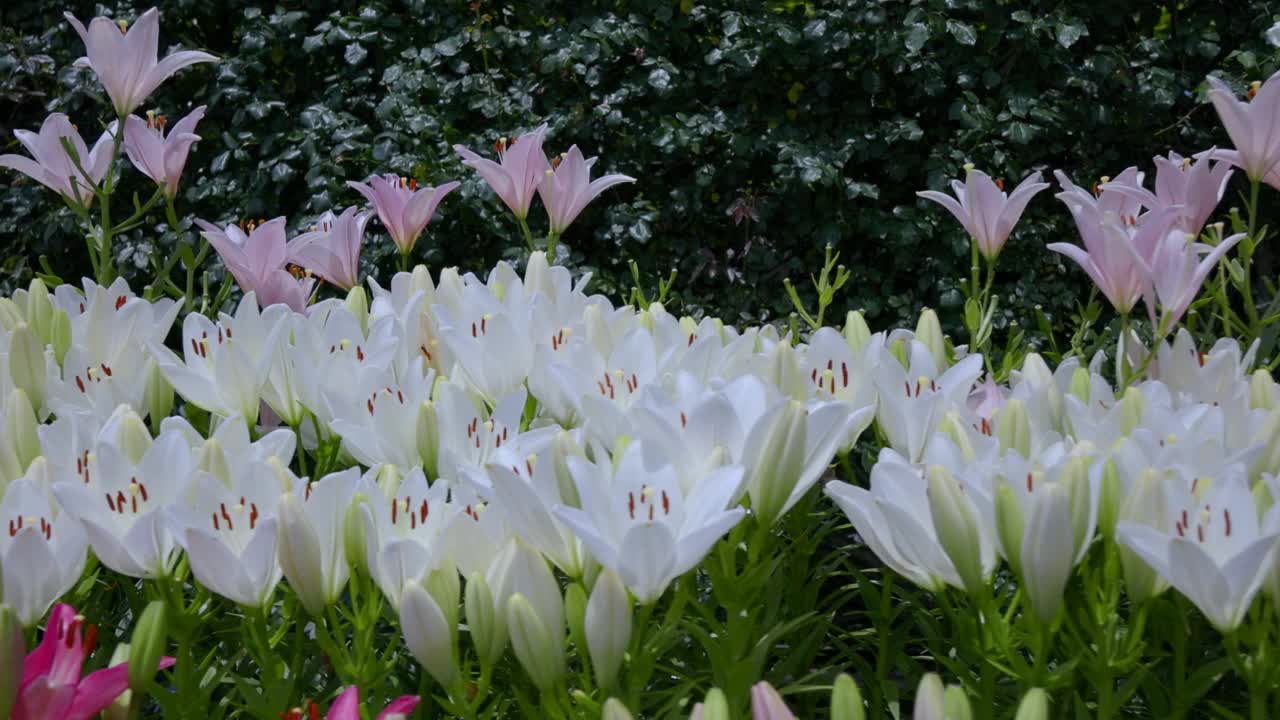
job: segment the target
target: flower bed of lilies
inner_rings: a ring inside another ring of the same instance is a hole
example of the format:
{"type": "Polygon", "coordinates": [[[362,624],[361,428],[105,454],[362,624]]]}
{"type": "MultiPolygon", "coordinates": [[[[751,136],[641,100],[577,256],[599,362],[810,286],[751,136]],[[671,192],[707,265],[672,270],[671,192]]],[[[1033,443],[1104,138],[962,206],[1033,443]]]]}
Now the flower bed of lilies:
{"type": "Polygon", "coordinates": [[[589,177],[594,162],[576,148],[548,161],[544,127],[497,145],[497,161],[457,149],[514,213],[529,249],[522,270],[502,262],[483,275],[411,266],[415,246],[454,182],[432,187],[390,174],[351,186],[374,206],[326,213],[311,230],[287,241],[284,218],[199,225],[201,238],[183,236],[176,208],[181,172],[204,109],[175,122],[132,114],[172,72],[214,57],[181,51],[157,62],[158,14],[150,10],[131,27],[99,17],[79,31],[116,116],[91,149],[63,114],[18,138],[32,155],[0,159],[58,193],[83,221],[95,279],[63,284],[51,272],[0,303],[0,714],[16,718],[252,718],[569,717],[833,718],[1272,717],[1280,710],[1280,390],[1271,373],[1278,315],[1274,282],[1253,283],[1260,187],[1277,182],[1280,78],[1250,89],[1248,103],[1212,77],[1211,96],[1236,148],[1158,159],[1154,192],[1134,167],[1087,190],[1057,176],[1084,243],[1049,246],[1082,266],[1117,315],[1107,328],[1086,310],[1068,346],[992,345],[996,261],[1024,207],[1047,186],[1035,173],[1012,191],[970,166],[951,194],[921,192],[953,213],[972,238],[974,265],[963,318],[969,344],[952,344],[930,310],[914,329],[873,333],[856,311],[836,330],[822,321],[847,275],[832,256],[814,279],[819,307],[812,313],[789,284],[798,311],[791,327],[734,327],[714,318],[677,317],[663,307],[671,281],[618,306],[555,262],[557,243],[586,205],[627,176],[589,177]],[[160,205],[176,248],[141,288],[117,276],[111,238],[139,225],[160,205]],[[389,279],[360,278],[359,250],[374,215],[401,253],[402,270],[389,279]],[[156,183],[156,195],[113,223],[110,203],[122,156],[156,183]],[[1236,167],[1250,180],[1245,212],[1209,225],[1236,167]],[[194,279],[214,251],[230,276],[220,287],[194,279]],[[535,196],[547,211],[547,240],[536,242],[528,218],[535,196]]]}

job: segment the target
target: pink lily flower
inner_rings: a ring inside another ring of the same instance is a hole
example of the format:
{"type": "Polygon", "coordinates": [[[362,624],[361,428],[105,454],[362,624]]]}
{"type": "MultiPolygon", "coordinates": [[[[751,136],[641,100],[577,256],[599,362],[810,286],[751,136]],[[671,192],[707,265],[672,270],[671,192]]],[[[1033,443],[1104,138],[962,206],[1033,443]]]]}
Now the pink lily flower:
{"type": "MultiPolygon", "coordinates": [[[[53,608],[41,645],[25,658],[17,702],[11,720],[86,720],[95,717],[128,688],[128,664],[124,663],[91,673],[81,679],[82,663],[93,650],[97,630],[91,624],[82,635],[84,620],[71,606],[60,603],[53,608]]],[[[157,670],[166,669],[174,664],[174,658],[163,657],[157,670]]]]}
{"type": "Polygon", "coordinates": [[[955,180],[951,183],[955,198],[938,191],[923,191],[916,193],[919,197],[936,202],[951,212],[977,242],[980,253],[989,260],[994,259],[1004,247],[1010,234],[1032,197],[1050,185],[1041,181],[1040,172],[1034,172],[1028,176],[1009,194],[1004,193],[1002,181],[994,181],[983,172],[966,165],[965,181],[955,180]]]}
{"type": "Polygon", "coordinates": [[[619,174],[610,174],[590,181],[590,170],[598,158],[585,159],[577,146],[573,145],[566,154],[552,163],[554,169],[545,171],[544,176],[536,189],[548,214],[551,232],[560,236],[589,203],[606,190],[618,184],[635,182],[634,178],[619,174]]]}
{"type": "Polygon", "coordinates": [[[38,134],[27,130],[15,130],[14,134],[30,154],[30,158],[13,154],[0,155],[0,165],[19,171],[64,196],[68,201],[87,208],[93,197],[90,181],[95,185],[100,184],[106,174],[111,158],[114,124],[98,138],[92,149],[87,148],[77,129],[64,113],[53,113],[44,120],[38,134]],[[65,137],[75,150],[81,167],[89,176],[88,181],[75,166],[61,141],[65,137]]]}
{"type": "Polygon", "coordinates": [[[967,401],[968,407],[979,420],[979,430],[985,434],[990,435],[992,421],[999,410],[1005,405],[1009,393],[994,381],[991,375],[988,375],[985,381],[973,389],[967,401]]]}
{"type": "Polygon", "coordinates": [[[286,268],[287,246],[285,236],[285,218],[279,217],[272,220],[258,223],[249,222],[246,228],[230,224],[223,229],[203,220],[196,220],[204,236],[216,250],[244,293],[255,292],[260,306],[264,308],[274,304],[285,304],[296,312],[304,311],[317,281],[314,277],[297,277],[286,268]]]}
{"type": "MultiPolygon", "coordinates": [[[[360,714],[358,688],[349,685],[336,699],[325,716],[326,720],[360,720],[360,714]]],[[[420,697],[405,695],[393,701],[377,716],[376,720],[405,720],[414,710],[420,702],[420,697]]],[[[281,715],[284,720],[303,720],[307,718],[319,718],[318,709],[314,702],[310,702],[305,712],[302,708],[295,708],[281,715]]]]}
{"type": "Polygon", "coordinates": [[[526,218],[535,192],[542,181],[549,164],[542,150],[542,146],[547,127],[545,123],[533,131],[522,135],[508,144],[504,137],[496,145],[500,163],[481,157],[462,145],[455,145],[454,149],[463,159],[463,163],[476,170],[517,217],[522,221],[526,218]]]}
{"type": "Polygon", "coordinates": [[[287,244],[288,261],[309,270],[321,279],[347,291],[359,283],[359,261],[365,226],[371,216],[367,213],[358,213],[354,206],[336,216],[329,210],[321,216],[313,230],[298,236],[287,244]]]}
{"type": "Polygon", "coordinates": [[[1246,102],[1238,100],[1233,90],[1218,78],[1211,76],[1206,78],[1211,88],[1208,94],[1238,154],[1234,162],[1244,170],[1251,180],[1261,181],[1280,164],[1280,72],[1276,72],[1260,88],[1256,82],[1250,92],[1250,100],[1246,102]]]}
{"type": "Polygon", "coordinates": [[[216,57],[208,53],[196,51],[178,51],[158,61],[158,36],[159,10],[152,8],[139,17],[131,29],[127,29],[123,21],[115,22],[105,17],[97,17],[92,20],[88,29],[69,12],[63,15],[80,35],[86,47],[87,56],[76,61],[76,66],[92,68],[98,76],[111,100],[117,115],[122,118],[130,114],[163,82],[178,71],[196,63],[216,61],[216,57]]]}
{"type": "Polygon", "coordinates": [[[752,710],[752,720],[796,720],[796,717],[785,704],[777,690],[771,684],[762,681],[754,685],[751,690],[752,710]]]}
{"type": "Polygon", "coordinates": [[[1226,253],[1242,240],[1247,234],[1240,233],[1229,236],[1215,246],[1195,242],[1196,236],[1176,230],[1171,230],[1160,237],[1149,258],[1139,254],[1132,247],[1128,248],[1144,279],[1143,297],[1153,327],[1161,334],[1170,330],[1179,322],[1198,294],[1206,278],[1226,253]],[[1161,312],[1157,323],[1157,305],[1161,312]]]}
{"type": "MultiPolygon", "coordinates": [[[[1047,247],[1074,260],[1090,277],[1119,313],[1128,314],[1143,294],[1144,278],[1134,256],[1152,258],[1157,243],[1167,233],[1176,217],[1173,208],[1163,208],[1139,216],[1140,202],[1114,189],[1105,190],[1097,197],[1073,184],[1063,174],[1057,173],[1064,190],[1056,196],[1070,208],[1084,244],[1084,248],[1068,243],[1051,243],[1047,247]]],[[[1116,180],[1140,183],[1141,174],[1126,172],[1116,180]]]]}
{"type": "Polygon", "coordinates": [[[1108,182],[1099,186],[1104,190],[1114,190],[1135,200],[1152,210],[1168,207],[1174,208],[1176,212],[1175,228],[1189,234],[1198,236],[1210,216],[1221,200],[1231,175],[1231,161],[1214,150],[1198,154],[1195,163],[1171,151],[1167,157],[1157,157],[1153,159],[1157,169],[1154,193],[1144,187],[1140,182],[1108,182]]]}
{"type": "Polygon", "coordinates": [[[442,199],[461,184],[455,181],[436,187],[425,186],[418,188],[415,180],[402,178],[393,174],[382,176],[371,176],[367,184],[350,181],[346,184],[361,193],[374,207],[379,218],[402,254],[411,252],[418,238],[428,225],[442,199]]]}
{"type": "Polygon", "coordinates": [[[179,181],[192,144],[202,138],[194,133],[197,123],[204,117],[206,106],[199,106],[175,124],[166,137],[164,133],[166,122],[165,116],[155,116],[149,113],[145,120],[135,115],[128,116],[125,121],[124,147],[131,162],[137,169],[155,182],[170,200],[176,196],[179,181]]]}

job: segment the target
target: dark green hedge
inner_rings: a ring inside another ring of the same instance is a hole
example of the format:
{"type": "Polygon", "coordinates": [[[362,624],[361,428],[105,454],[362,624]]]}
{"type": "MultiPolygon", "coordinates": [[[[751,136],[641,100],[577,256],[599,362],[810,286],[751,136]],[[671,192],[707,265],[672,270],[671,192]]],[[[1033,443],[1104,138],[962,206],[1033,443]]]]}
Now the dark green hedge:
{"type": "MultiPolygon", "coordinates": [[[[1277,3],[1249,0],[1198,1],[960,0],[702,3],[689,0],[478,2],[435,0],[300,3],[306,10],[256,2],[163,2],[162,44],[205,49],[224,57],[222,64],[188,69],[153,97],[154,106],[174,120],[193,104],[210,105],[185,180],[180,212],[215,219],[287,215],[295,228],[327,208],[360,200],[343,182],[386,170],[413,174],[421,181],[464,180],[463,188],[447,199],[418,259],[478,269],[516,251],[520,234],[504,209],[448,148],[458,142],[488,149],[497,137],[549,121],[549,150],[575,143],[602,158],[599,169],[638,177],[586,212],[566,236],[573,265],[595,268],[607,293],[629,283],[624,259],[636,258],[650,277],[678,266],[681,301],[735,319],[776,317],[787,310],[782,277],[799,278],[818,265],[824,243],[834,243],[855,272],[841,303],[866,308],[876,324],[899,322],[925,304],[955,309],[968,260],[966,239],[944,210],[915,199],[915,190],[940,186],[967,161],[1013,181],[1035,169],[1063,168],[1083,183],[1171,149],[1186,153],[1228,142],[1203,94],[1205,73],[1220,72],[1241,87],[1277,67],[1277,51],[1265,41],[1277,3]]],[[[83,129],[103,118],[93,75],[70,67],[82,46],[54,6],[32,0],[11,0],[0,13],[0,149],[13,152],[12,128],[35,128],[50,110],[67,111],[83,129]]],[[[1084,285],[1083,274],[1042,248],[1049,241],[1075,238],[1067,214],[1047,192],[1036,199],[1004,262],[1006,289],[1014,294],[1013,311],[1040,303],[1061,319],[1084,285]]],[[[51,195],[7,173],[0,188],[0,232],[9,280],[21,280],[42,252],[59,268],[84,269],[83,249],[69,212],[58,211],[51,195]]],[[[104,12],[131,18],[147,5],[73,3],[79,17],[104,12]]],[[[390,242],[377,240],[366,259],[389,268],[390,242]]],[[[156,236],[138,233],[134,247],[156,236]]]]}

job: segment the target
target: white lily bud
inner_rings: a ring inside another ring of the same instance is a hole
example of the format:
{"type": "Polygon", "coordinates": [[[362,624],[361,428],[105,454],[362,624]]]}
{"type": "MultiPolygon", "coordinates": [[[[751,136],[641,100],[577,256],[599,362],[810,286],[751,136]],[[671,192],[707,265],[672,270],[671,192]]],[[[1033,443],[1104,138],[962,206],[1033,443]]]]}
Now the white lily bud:
{"type": "Polygon", "coordinates": [[[362,331],[367,334],[368,330],[369,306],[368,296],[362,286],[357,285],[352,287],[348,292],[344,302],[345,307],[358,322],[362,331]]]}
{"type": "Polygon", "coordinates": [[[1259,450],[1254,457],[1249,470],[1251,479],[1258,479],[1264,474],[1280,475],[1280,407],[1271,411],[1254,432],[1252,442],[1256,446],[1260,446],[1259,450]]]}
{"type": "Polygon", "coordinates": [[[628,710],[623,703],[616,698],[610,697],[604,705],[601,720],[633,720],[633,716],[628,710]]]}
{"type": "Polygon", "coordinates": [[[948,436],[957,447],[966,461],[971,462],[976,459],[976,452],[963,419],[956,410],[950,410],[944,416],[938,429],[948,436]]]}
{"type": "Polygon", "coordinates": [[[32,406],[39,415],[44,405],[47,379],[44,346],[30,326],[24,323],[19,325],[10,335],[9,358],[9,367],[14,386],[25,391],[29,398],[32,406]]]}
{"type": "Polygon", "coordinates": [[[370,571],[368,564],[367,554],[368,534],[365,522],[365,507],[370,505],[370,499],[364,492],[356,492],[346,510],[342,522],[342,530],[344,550],[352,570],[358,570],[365,573],[370,571]]]}
{"type": "Polygon", "coordinates": [[[576,485],[569,470],[567,461],[569,457],[585,457],[585,452],[574,439],[571,433],[562,430],[558,432],[551,446],[551,456],[548,460],[553,463],[555,479],[562,503],[570,507],[580,507],[581,503],[576,485]]]}
{"type": "Polygon", "coordinates": [[[929,468],[927,498],[931,515],[941,545],[953,564],[964,586],[965,591],[972,594],[982,591],[988,584],[982,561],[981,548],[981,538],[975,511],[956,478],[944,466],[936,465],[929,468]]]}
{"type": "Polygon", "coordinates": [[[1114,459],[1107,459],[1103,467],[1099,491],[1098,514],[1098,527],[1104,538],[1114,539],[1116,524],[1118,520],[1121,506],[1124,500],[1122,483],[1119,475],[1119,471],[1114,459]]]}
{"type": "MultiPolygon", "coordinates": [[[[1163,486],[1171,480],[1160,475],[1156,470],[1147,468],[1138,476],[1119,510],[1119,519],[1125,521],[1162,529],[1168,512],[1168,500],[1163,486]]],[[[1168,582],[1125,543],[1117,543],[1128,596],[1135,605],[1158,595],[1168,588],[1168,582]]]]}
{"type": "Polygon", "coordinates": [[[597,579],[587,604],[585,619],[585,633],[587,646],[596,675],[597,684],[603,688],[610,688],[614,686],[630,642],[632,631],[632,608],[631,599],[624,585],[614,572],[605,569],[597,579]]]}
{"type": "Polygon", "coordinates": [[[523,594],[517,593],[509,598],[507,605],[507,619],[513,650],[518,660],[538,688],[544,691],[551,688],[565,674],[565,660],[563,644],[563,618],[541,617],[523,594]]]}
{"type": "Polygon", "coordinates": [[[913,709],[913,720],[945,720],[945,690],[940,677],[933,673],[927,673],[921,680],[917,688],[913,709]]]}
{"type": "Polygon", "coordinates": [[[0,298],[0,327],[9,332],[11,332],[21,324],[25,322],[24,312],[22,308],[9,298],[0,298]]]}
{"type": "Polygon", "coordinates": [[[800,365],[793,347],[787,342],[780,342],[772,347],[766,356],[766,366],[763,372],[763,379],[773,384],[784,396],[793,400],[803,401],[807,399],[811,384],[800,365]]]}
{"type": "Polygon", "coordinates": [[[215,437],[209,437],[201,446],[197,453],[197,469],[207,472],[228,486],[231,484],[230,467],[220,441],[215,437]]]}
{"type": "Polygon", "coordinates": [[[1007,401],[996,417],[996,435],[1000,442],[1001,452],[1013,450],[1026,459],[1031,457],[1031,427],[1024,400],[1017,398],[1012,398],[1007,401]]]}
{"type": "Polygon", "coordinates": [[[1076,368],[1072,374],[1069,391],[1071,395],[1075,397],[1083,403],[1088,403],[1090,399],[1090,392],[1092,385],[1092,378],[1088,368],[1076,368]]]}
{"type": "Polygon", "coordinates": [[[846,341],[855,354],[859,353],[867,346],[872,334],[863,314],[860,310],[858,311],[851,311],[846,314],[843,335],[846,341]]]}
{"type": "Polygon", "coordinates": [[[281,496],[277,510],[279,530],[278,555],[281,569],[306,610],[313,616],[318,616],[340,596],[348,580],[350,571],[346,556],[342,528],[345,512],[351,501],[358,472],[354,470],[327,476],[306,489],[306,506],[297,493],[287,493],[281,496]]]}
{"type": "Polygon", "coordinates": [[[1090,456],[1081,454],[1069,457],[1057,481],[1067,493],[1073,537],[1072,549],[1075,556],[1082,556],[1084,548],[1092,542],[1093,524],[1096,518],[1093,506],[1092,489],[1089,477],[1092,460],[1090,456]]]}
{"type": "Polygon", "coordinates": [[[836,679],[832,689],[831,712],[831,720],[865,720],[865,711],[862,697],[859,689],[852,677],[842,672],[836,679]]]}
{"type": "Polygon", "coordinates": [[[1004,556],[1015,573],[1021,574],[1022,539],[1025,531],[1025,519],[1013,489],[1006,483],[1001,482],[996,488],[996,523],[998,539],[1004,556]]]}
{"type": "Polygon", "coordinates": [[[948,359],[945,340],[937,313],[929,308],[925,308],[920,314],[915,332],[916,339],[923,343],[932,355],[938,371],[941,372],[950,366],[948,359]]]}
{"type": "MultiPolygon", "coordinates": [[[[410,275],[411,279],[410,294],[421,292],[426,293],[428,302],[426,306],[429,307],[435,296],[436,285],[432,281],[430,273],[426,266],[419,264],[414,267],[410,275]]],[[[448,268],[441,272],[441,283],[445,281],[446,273],[452,272],[453,277],[457,279],[456,268],[448,268]]]]}
{"type": "MultiPolygon", "coordinates": [[[[133,698],[133,694],[131,690],[126,689],[104,710],[102,716],[103,720],[125,720],[129,717],[129,713],[133,698]]],[[[131,649],[130,643],[118,643],[114,649],[107,665],[108,668],[115,667],[128,662],[131,649]]]]}
{"type": "Polygon", "coordinates": [[[32,461],[41,454],[42,450],[37,429],[39,425],[35,412],[25,392],[20,388],[15,388],[10,393],[7,402],[6,422],[3,437],[0,441],[10,446],[17,464],[18,474],[21,475],[32,461]]]}
{"type": "Polygon", "coordinates": [[[152,431],[158,434],[163,420],[169,417],[173,407],[175,398],[175,393],[172,386],[165,377],[154,360],[148,360],[146,374],[146,384],[144,390],[143,405],[147,410],[151,423],[152,431]]]}
{"type": "Polygon", "coordinates": [[[973,712],[968,697],[963,688],[957,685],[949,685],[944,692],[944,714],[945,720],[973,720],[973,712]]]}
{"type": "Polygon", "coordinates": [[[1267,369],[1258,369],[1250,377],[1250,406],[1255,409],[1274,410],[1280,403],[1280,386],[1267,369]]]}
{"type": "Polygon", "coordinates": [[[436,600],[455,633],[460,621],[461,599],[461,580],[456,565],[450,560],[446,559],[439,567],[429,573],[424,582],[424,587],[436,600]]]}
{"type": "Polygon", "coordinates": [[[757,460],[749,470],[746,484],[753,510],[763,525],[771,525],[781,516],[782,510],[804,470],[805,460],[807,408],[800,402],[791,399],[779,412],[758,451],[757,460]]]}
{"type": "Polygon", "coordinates": [[[468,579],[465,594],[465,615],[471,637],[482,666],[491,667],[500,660],[508,640],[504,613],[497,612],[493,594],[483,575],[477,571],[468,579]]]}
{"type": "Polygon", "coordinates": [[[706,695],[704,702],[695,707],[691,720],[731,720],[727,698],[719,688],[712,688],[706,695]],[[698,715],[698,708],[702,708],[702,714],[698,715]]]}
{"type": "Polygon", "coordinates": [[[1120,401],[1121,410],[1120,417],[1122,434],[1127,437],[1134,428],[1141,424],[1146,407],[1146,401],[1142,391],[1135,387],[1128,387],[1120,401]]]}
{"type": "MultiPolygon", "coordinates": [[[[116,425],[115,442],[117,446],[132,463],[136,464],[141,463],[144,456],[153,443],[153,439],[149,430],[138,413],[131,408],[122,406],[115,416],[117,421],[116,425]]],[[[221,479],[226,480],[225,472],[221,479]]],[[[217,443],[216,439],[208,441],[217,443]]]]}
{"type": "Polygon", "coordinates": [[[1047,693],[1042,689],[1033,687],[1024,697],[1018,708],[1015,720],[1049,720],[1049,699],[1047,693]]]}
{"type": "Polygon", "coordinates": [[[457,665],[454,655],[453,635],[457,625],[450,622],[434,597],[422,587],[416,584],[409,584],[404,588],[400,600],[400,619],[406,645],[419,664],[441,685],[448,690],[454,685],[457,678],[457,665]]]}
{"type": "Polygon", "coordinates": [[[1074,551],[1070,504],[1067,491],[1060,483],[1052,483],[1039,489],[1032,497],[1021,546],[1021,563],[1024,591],[1034,614],[1042,623],[1051,623],[1056,617],[1061,607],[1066,584],[1074,567],[1073,557],[1074,551]]]}
{"type": "Polygon", "coordinates": [[[434,401],[424,400],[421,404],[417,418],[416,443],[419,455],[422,460],[424,472],[430,477],[436,477],[438,473],[440,435],[438,416],[434,401]]]}

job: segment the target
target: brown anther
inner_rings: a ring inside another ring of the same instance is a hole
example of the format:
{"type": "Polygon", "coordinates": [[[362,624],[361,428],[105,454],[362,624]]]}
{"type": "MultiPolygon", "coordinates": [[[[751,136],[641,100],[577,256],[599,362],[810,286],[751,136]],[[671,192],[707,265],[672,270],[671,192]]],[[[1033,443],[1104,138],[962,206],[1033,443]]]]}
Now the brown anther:
{"type": "Polygon", "coordinates": [[[1002,178],[996,178],[995,182],[998,188],[1002,191],[1004,190],[1004,182],[1002,178]]]}

